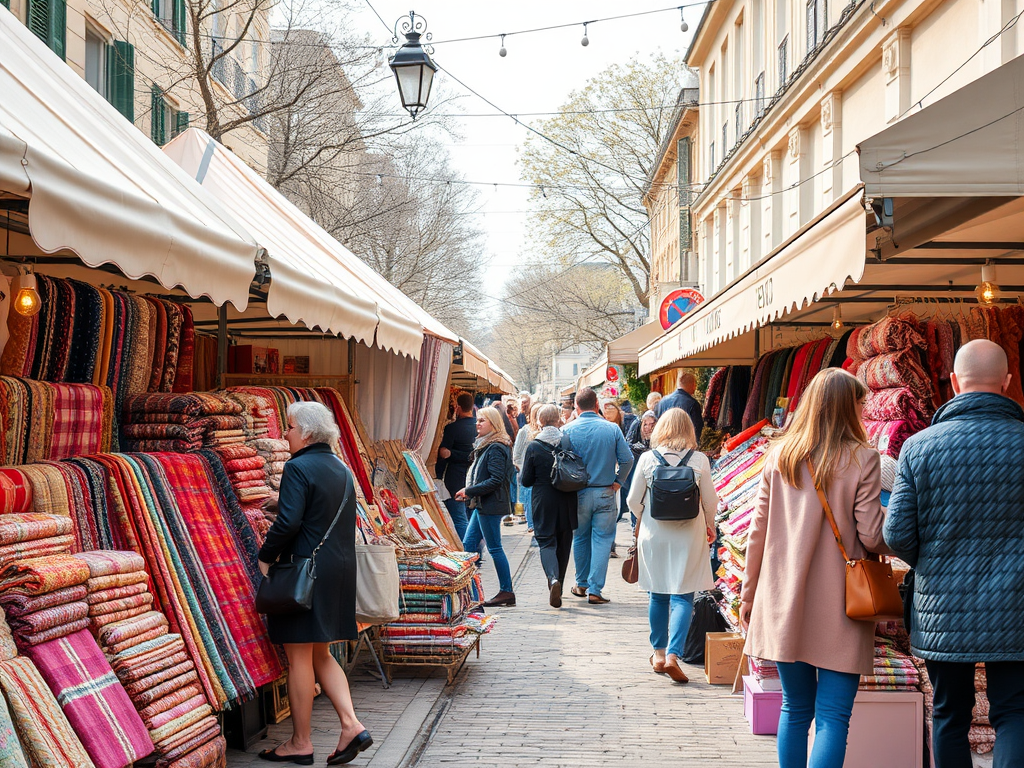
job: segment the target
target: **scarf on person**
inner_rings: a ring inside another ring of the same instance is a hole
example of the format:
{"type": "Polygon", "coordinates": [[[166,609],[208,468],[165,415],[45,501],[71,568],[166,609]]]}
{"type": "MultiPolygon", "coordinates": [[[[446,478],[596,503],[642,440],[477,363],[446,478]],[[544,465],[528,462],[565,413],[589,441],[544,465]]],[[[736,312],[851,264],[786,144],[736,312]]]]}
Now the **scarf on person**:
{"type": "Polygon", "coordinates": [[[471,455],[472,461],[468,474],[469,480],[469,485],[475,484],[479,459],[483,455],[487,448],[496,443],[500,443],[510,448],[511,441],[508,435],[503,429],[499,431],[494,431],[485,436],[477,438],[474,442],[474,448],[471,455]]]}
{"type": "Polygon", "coordinates": [[[535,437],[535,439],[549,444],[554,447],[556,447],[561,443],[562,433],[560,429],[554,426],[545,426],[539,431],[535,437]]]}

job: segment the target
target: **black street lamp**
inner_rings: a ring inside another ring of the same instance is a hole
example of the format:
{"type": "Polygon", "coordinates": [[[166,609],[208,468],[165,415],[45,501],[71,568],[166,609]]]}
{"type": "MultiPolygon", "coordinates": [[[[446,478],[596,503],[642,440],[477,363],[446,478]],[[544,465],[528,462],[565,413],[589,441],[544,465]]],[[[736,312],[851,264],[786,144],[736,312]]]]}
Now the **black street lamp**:
{"type": "MultiPolygon", "coordinates": [[[[389,64],[395,75],[403,107],[408,110],[414,120],[419,112],[426,108],[430,93],[433,77],[438,68],[430,58],[428,50],[421,45],[420,40],[427,27],[425,19],[411,11],[408,18],[403,18],[396,22],[393,42],[397,43],[399,39],[399,26],[406,41],[390,59],[389,64]]],[[[431,40],[431,35],[427,32],[426,39],[431,40]]]]}

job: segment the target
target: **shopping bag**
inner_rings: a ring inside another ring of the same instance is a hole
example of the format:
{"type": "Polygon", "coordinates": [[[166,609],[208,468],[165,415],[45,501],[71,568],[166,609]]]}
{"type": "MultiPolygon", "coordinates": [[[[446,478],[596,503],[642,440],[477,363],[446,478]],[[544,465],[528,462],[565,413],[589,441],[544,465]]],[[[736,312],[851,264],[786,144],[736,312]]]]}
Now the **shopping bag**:
{"type": "Polygon", "coordinates": [[[378,625],[389,623],[399,618],[400,583],[398,566],[395,548],[391,545],[356,543],[357,576],[356,591],[356,619],[359,623],[378,625]]]}
{"type": "Polygon", "coordinates": [[[684,646],[682,659],[685,663],[700,665],[704,664],[705,644],[705,637],[707,633],[728,631],[728,626],[724,618],[719,611],[717,599],[721,594],[716,591],[698,592],[695,597],[692,618],[687,637],[684,646]]]}

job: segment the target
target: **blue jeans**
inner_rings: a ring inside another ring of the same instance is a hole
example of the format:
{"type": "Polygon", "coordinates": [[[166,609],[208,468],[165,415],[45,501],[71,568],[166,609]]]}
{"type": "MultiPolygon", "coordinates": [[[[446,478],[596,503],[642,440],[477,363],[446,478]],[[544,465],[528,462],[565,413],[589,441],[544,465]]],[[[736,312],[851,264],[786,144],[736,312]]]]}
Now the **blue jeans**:
{"type": "Polygon", "coordinates": [[[520,501],[524,506],[527,525],[528,529],[533,529],[532,500],[532,487],[526,487],[519,484],[518,495],[520,501]]]}
{"type": "Polygon", "coordinates": [[[573,545],[577,587],[587,589],[588,594],[601,596],[606,580],[608,564],[614,540],[618,510],[610,487],[588,487],[578,492],[578,526],[574,536],[573,545]]]}
{"type": "Polygon", "coordinates": [[[460,539],[464,541],[466,532],[468,525],[468,519],[465,501],[458,501],[452,498],[443,501],[451,517],[457,533],[460,539]]]}
{"type": "Polygon", "coordinates": [[[683,594],[664,594],[651,592],[649,596],[650,643],[654,650],[665,650],[667,654],[673,654],[681,659],[692,616],[694,597],[693,593],[683,594]]]}
{"type": "Polygon", "coordinates": [[[504,592],[513,592],[509,562],[503,550],[501,538],[501,515],[481,515],[478,511],[474,510],[470,519],[463,545],[466,552],[476,552],[483,536],[494,564],[499,583],[499,591],[504,592]]]}
{"type": "Polygon", "coordinates": [[[514,468],[510,484],[510,503],[514,514],[515,509],[515,505],[518,501],[518,496],[517,492],[519,487],[518,480],[518,472],[514,468]]]}
{"type": "Polygon", "coordinates": [[[838,672],[815,667],[803,662],[778,662],[778,668],[783,690],[783,701],[778,730],[777,746],[780,768],[844,768],[850,720],[860,678],[857,674],[838,672]],[[813,750],[808,763],[808,734],[812,718],[815,722],[816,730],[813,750]]]}

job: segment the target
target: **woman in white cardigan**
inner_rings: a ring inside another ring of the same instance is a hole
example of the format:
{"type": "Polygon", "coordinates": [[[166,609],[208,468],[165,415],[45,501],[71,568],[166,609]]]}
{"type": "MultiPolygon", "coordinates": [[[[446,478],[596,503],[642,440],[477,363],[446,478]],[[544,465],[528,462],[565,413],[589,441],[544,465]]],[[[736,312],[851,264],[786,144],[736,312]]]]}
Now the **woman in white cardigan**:
{"type": "Polygon", "coordinates": [[[714,540],[715,518],[718,499],[712,480],[710,463],[707,457],[698,451],[692,421],[681,408],[671,408],[660,417],[650,440],[653,450],[645,453],[639,458],[627,500],[629,508],[637,518],[638,588],[649,593],[650,640],[654,652],[650,659],[655,672],[667,674],[674,682],[689,682],[679,664],[692,615],[694,592],[714,588],[708,550],[714,540]],[[670,466],[678,466],[688,453],[687,465],[693,468],[697,476],[702,514],[690,520],[680,521],[656,520],[644,513],[649,504],[649,489],[657,463],[656,450],[670,466]]]}

